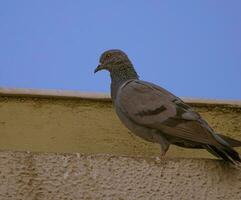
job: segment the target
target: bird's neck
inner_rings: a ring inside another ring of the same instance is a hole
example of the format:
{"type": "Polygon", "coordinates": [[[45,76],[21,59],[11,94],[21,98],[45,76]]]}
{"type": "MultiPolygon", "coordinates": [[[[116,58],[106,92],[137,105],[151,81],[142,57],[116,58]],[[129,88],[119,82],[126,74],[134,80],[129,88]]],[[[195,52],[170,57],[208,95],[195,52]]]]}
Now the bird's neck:
{"type": "Polygon", "coordinates": [[[139,79],[139,77],[135,70],[132,66],[124,67],[124,65],[121,69],[121,70],[114,67],[110,74],[111,78],[111,97],[113,102],[115,102],[116,97],[118,90],[121,86],[123,84],[127,81],[131,79],[139,79]],[[117,70],[114,70],[115,69],[117,70]]]}

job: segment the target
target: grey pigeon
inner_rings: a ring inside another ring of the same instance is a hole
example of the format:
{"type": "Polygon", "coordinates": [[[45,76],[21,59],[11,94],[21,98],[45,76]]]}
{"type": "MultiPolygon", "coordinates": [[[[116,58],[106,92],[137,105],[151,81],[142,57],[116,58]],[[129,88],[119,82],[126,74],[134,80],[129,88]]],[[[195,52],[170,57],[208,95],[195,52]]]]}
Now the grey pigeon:
{"type": "Polygon", "coordinates": [[[139,77],[127,55],[122,50],[113,49],[104,52],[100,58],[100,63],[95,70],[95,73],[101,70],[106,70],[110,72],[111,82],[111,97],[117,114],[122,122],[131,132],[148,141],[161,144],[161,156],[164,156],[171,144],[188,148],[204,148],[217,157],[221,158],[233,164],[241,162],[239,155],[232,147],[241,146],[241,142],[216,133],[201,116],[179,98],[163,88],[152,83],[140,80],[139,77]]]}

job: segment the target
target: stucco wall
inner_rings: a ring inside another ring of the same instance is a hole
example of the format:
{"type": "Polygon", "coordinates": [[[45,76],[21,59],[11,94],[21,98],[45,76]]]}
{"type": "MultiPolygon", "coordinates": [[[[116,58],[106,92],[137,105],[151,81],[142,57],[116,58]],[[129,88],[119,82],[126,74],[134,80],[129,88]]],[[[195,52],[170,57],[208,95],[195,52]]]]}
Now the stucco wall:
{"type": "Polygon", "coordinates": [[[192,200],[213,200],[218,199],[237,200],[241,199],[241,173],[240,169],[233,168],[221,162],[207,159],[170,159],[157,162],[154,158],[114,156],[108,155],[90,155],[42,153],[8,152],[0,152],[0,200],[12,199],[35,200],[71,200],[80,199],[91,200],[89,199],[100,200],[104,199],[111,200],[192,200]]]}
{"type": "MultiPolygon", "coordinates": [[[[77,94],[69,92],[24,91],[0,90],[0,151],[0,199],[142,199],[241,199],[241,170],[228,165],[215,159],[206,151],[185,149],[172,146],[165,159],[160,161],[156,158],[159,154],[159,145],[146,142],[130,133],[119,121],[116,116],[108,96],[102,95],[77,94]]],[[[241,140],[241,106],[240,101],[235,102],[198,100],[198,101],[184,99],[190,104],[219,132],[241,140]]],[[[241,153],[240,148],[236,149],[241,153]]]]}

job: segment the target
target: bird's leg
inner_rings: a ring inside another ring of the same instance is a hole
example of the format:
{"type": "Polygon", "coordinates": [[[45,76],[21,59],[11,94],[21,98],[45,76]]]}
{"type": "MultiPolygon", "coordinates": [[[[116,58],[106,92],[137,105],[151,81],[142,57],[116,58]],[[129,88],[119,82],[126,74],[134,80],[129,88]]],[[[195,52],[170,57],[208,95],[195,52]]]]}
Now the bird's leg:
{"type": "Polygon", "coordinates": [[[160,158],[164,158],[165,154],[166,154],[167,150],[164,151],[162,150],[161,149],[160,158]]]}
{"type": "Polygon", "coordinates": [[[165,155],[167,151],[169,148],[169,144],[165,146],[163,145],[161,145],[161,150],[160,155],[156,157],[155,161],[157,162],[155,163],[160,163],[160,162],[165,160],[165,155]]]}
{"type": "Polygon", "coordinates": [[[166,144],[165,146],[161,144],[161,148],[160,159],[164,159],[165,155],[168,150],[170,145],[168,144],[170,143],[166,144]]]}
{"type": "Polygon", "coordinates": [[[165,155],[169,148],[170,144],[169,142],[162,134],[158,132],[159,133],[154,133],[153,136],[154,136],[154,140],[160,144],[161,152],[159,158],[159,159],[163,159],[165,155]]]}

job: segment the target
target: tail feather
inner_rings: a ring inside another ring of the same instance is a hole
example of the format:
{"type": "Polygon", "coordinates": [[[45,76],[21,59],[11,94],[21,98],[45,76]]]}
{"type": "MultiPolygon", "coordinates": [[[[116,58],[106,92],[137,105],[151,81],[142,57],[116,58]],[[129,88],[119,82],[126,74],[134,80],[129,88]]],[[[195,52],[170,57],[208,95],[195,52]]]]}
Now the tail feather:
{"type": "Polygon", "coordinates": [[[205,146],[207,147],[207,150],[215,156],[223,159],[224,160],[233,164],[235,164],[232,159],[231,159],[224,153],[214,146],[210,145],[205,146]]]}
{"type": "MultiPolygon", "coordinates": [[[[204,148],[206,148],[207,151],[215,156],[219,158],[223,158],[222,157],[219,152],[218,152],[216,148],[214,148],[210,145],[205,145],[204,148]]],[[[226,160],[225,158],[224,160],[226,160]]]]}
{"type": "Polygon", "coordinates": [[[235,147],[240,147],[241,145],[241,141],[234,139],[224,135],[220,134],[217,134],[216,132],[216,136],[217,135],[227,142],[230,146],[235,147]]]}
{"type": "Polygon", "coordinates": [[[221,158],[226,161],[233,164],[240,163],[241,163],[241,160],[238,153],[230,147],[230,148],[225,146],[219,147],[212,145],[206,145],[205,148],[211,153],[216,156],[221,158]]]}
{"type": "Polygon", "coordinates": [[[241,159],[238,153],[238,152],[231,148],[225,148],[224,150],[227,155],[231,157],[234,161],[239,162],[241,163],[241,159]]]}

